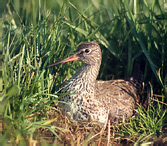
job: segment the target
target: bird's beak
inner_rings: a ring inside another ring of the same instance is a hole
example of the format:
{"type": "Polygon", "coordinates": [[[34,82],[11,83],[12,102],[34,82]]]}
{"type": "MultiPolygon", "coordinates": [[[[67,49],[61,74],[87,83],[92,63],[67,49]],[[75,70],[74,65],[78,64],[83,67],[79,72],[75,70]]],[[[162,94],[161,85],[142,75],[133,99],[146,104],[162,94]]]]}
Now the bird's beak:
{"type": "Polygon", "coordinates": [[[48,67],[50,67],[60,64],[67,62],[78,60],[79,57],[75,54],[61,61],[55,63],[47,66],[48,67]]]}

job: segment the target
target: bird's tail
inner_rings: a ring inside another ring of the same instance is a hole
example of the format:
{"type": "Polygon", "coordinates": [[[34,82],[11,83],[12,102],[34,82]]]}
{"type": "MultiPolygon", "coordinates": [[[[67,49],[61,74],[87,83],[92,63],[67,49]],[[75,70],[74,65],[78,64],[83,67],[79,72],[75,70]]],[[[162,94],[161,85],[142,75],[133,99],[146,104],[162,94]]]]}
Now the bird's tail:
{"type": "Polygon", "coordinates": [[[144,88],[143,85],[143,72],[142,72],[140,64],[136,63],[135,63],[132,76],[131,80],[133,84],[136,88],[136,90],[137,96],[135,100],[140,104],[142,104],[143,103],[142,98],[142,93],[144,88]]]}
{"type": "Polygon", "coordinates": [[[136,87],[138,90],[140,92],[142,88],[143,78],[143,72],[141,70],[140,64],[136,63],[135,63],[133,72],[132,77],[133,77],[133,81],[136,85],[136,87]]]}

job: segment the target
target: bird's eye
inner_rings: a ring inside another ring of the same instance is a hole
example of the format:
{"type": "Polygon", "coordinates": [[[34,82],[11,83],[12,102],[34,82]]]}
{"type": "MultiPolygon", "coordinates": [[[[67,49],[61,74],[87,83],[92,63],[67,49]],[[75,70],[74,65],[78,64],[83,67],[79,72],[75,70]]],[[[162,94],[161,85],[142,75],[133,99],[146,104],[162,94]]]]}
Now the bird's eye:
{"type": "Polygon", "coordinates": [[[85,51],[87,54],[91,52],[91,50],[89,49],[85,49],[85,51]]]}

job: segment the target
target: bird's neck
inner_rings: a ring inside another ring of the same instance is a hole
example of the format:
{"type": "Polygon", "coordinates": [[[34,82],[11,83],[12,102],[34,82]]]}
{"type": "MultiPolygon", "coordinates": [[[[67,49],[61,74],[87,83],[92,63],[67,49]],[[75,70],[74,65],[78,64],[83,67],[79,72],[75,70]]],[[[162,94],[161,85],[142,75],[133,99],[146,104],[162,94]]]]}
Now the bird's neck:
{"type": "Polygon", "coordinates": [[[75,75],[72,75],[74,76],[70,79],[75,79],[84,81],[85,82],[89,82],[87,81],[91,82],[95,82],[96,79],[98,75],[99,71],[100,65],[93,65],[83,64],[81,68],[78,69],[75,75]]]}
{"type": "Polygon", "coordinates": [[[91,65],[83,64],[82,67],[77,70],[76,74],[72,76],[73,77],[69,79],[66,83],[64,87],[64,91],[62,92],[76,93],[80,93],[80,95],[85,94],[90,97],[93,98],[95,93],[95,84],[97,76],[98,76],[100,65],[91,65]]]}

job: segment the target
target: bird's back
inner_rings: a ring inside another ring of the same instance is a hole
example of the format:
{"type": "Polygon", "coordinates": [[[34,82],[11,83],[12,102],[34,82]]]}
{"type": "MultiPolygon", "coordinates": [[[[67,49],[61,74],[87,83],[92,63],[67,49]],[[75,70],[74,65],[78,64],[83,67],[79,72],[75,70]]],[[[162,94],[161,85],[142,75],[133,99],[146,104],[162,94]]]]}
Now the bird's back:
{"type": "Polygon", "coordinates": [[[95,98],[96,98],[101,101],[102,101],[108,106],[110,111],[109,116],[110,121],[121,120],[124,116],[124,118],[128,118],[132,116],[134,112],[135,104],[137,101],[138,103],[138,96],[140,89],[141,91],[142,75],[140,71],[139,65],[137,64],[134,69],[133,76],[131,79],[127,80],[115,80],[105,81],[97,80],[96,83],[96,87],[95,98]]]}

